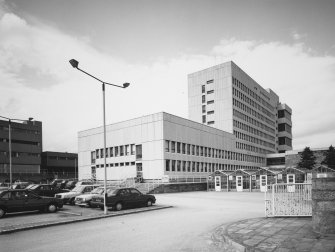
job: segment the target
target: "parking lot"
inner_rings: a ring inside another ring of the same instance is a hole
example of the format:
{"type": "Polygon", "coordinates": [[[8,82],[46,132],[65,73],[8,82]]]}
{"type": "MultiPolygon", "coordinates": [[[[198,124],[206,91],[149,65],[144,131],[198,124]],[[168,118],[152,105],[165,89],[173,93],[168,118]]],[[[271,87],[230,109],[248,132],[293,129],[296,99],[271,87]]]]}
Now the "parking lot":
{"type": "MultiPolygon", "coordinates": [[[[71,251],[74,245],[82,251],[112,251],[133,251],[207,251],[200,249],[207,244],[211,231],[222,224],[250,218],[264,216],[264,197],[263,193],[211,192],[188,192],[186,193],[162,194],[155,195],[157,199],[157,206],[171,206],[173,207],[155,211],[142,212],[83,222],[54,226],[7,234],[0,235],[1,247],[8,251],[22,251],[23,246],[26,251],[44,251],[48,249],[55,249],[65,251],[71,251]]],[[[27,223],[34,218],[40,221],[54,219],[59,222],[63,219],[79,218],[98,213],[103,216],[103,211],[96,209],[83,209],[79,207],[65,205],[63,211],[53,214],[27,214],[15,216],[8,216],[0,220],[0,226],[13,222],[18,223],[27,223]]],[[[110,216],[117,213],[113,211],[109,211],[110,216]]]]}

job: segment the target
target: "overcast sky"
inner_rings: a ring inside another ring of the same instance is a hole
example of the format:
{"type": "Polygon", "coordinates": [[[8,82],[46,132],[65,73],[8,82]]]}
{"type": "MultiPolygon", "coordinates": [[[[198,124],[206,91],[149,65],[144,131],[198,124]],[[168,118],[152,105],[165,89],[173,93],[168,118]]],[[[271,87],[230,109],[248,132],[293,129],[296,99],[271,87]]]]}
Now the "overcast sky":
{"type": "Polygon", "coordinates": [[[131,86],[126,89],[106,87],[106,119],[108,124],[162,111],[187,118],[187,74],[218,64],[232,60],[264,88],[270,88],[278,94],[282,102],[287,104],[293,109],[293,149],[328,147],[335,144],[335,1],[254,0],[242,1],[180,0],[176,1],[142,0],[103,1],[79,0],[12,0],[8,1],[0,0],[0,116],[24,119],[30,117],[43,122],[43,151],[77,152],[77,132],[102,125],[102,92],[99,83],[72,68],[68,62],[73,57],[80,62],[80,67],[108,82],[119,84],[130,82],[131,86]]]}

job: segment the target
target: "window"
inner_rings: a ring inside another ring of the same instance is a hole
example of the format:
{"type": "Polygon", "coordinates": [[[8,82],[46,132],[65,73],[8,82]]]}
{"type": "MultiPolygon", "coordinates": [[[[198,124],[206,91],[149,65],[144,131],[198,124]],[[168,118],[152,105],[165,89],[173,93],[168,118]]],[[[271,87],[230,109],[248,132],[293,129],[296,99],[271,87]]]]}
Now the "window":
{"type": "Polygon", "coordinates": [[[182,171],[185,172],[186,170],[186,161],[182,161],[182,171]]]}
{"type": "Polygon", "coordinates": [[[170,141],[169,140],[165,140],[165,151],[168,152],[169,152],[170,148],[169,150],[170,141]]]}
{"type": "Polygon", "coordinates": [[[199,156],[199,146],[196,146],[196,155],[199,156]]]}
{"type": "Polygon", "coordinates": [[[205,123],[206,123],[206,115],[203,115],[202,118],[202,122],[205,123]]]}
{"type": "Polygon", "coordinates": [[[185,154],[186,152],[186,144],[184,143],[182,143],[182,154],[185,154]]]}
{"type": "Polygon", "coordinates": [[[203,156],[203,147],[201,145],[200,150],[200,156],[203,156]]]}
{"type": "Polygon", "coordinates": [[[165,169],[166,171],[170,171],[170,160],[166,160],[165,163],[165,169]]]}
{"type": "Polygon", "coordinates": [[[96,149],[96,159],[99,159],[99,151],[100,153],[99,149],[96,149]]]}
{"type": "Polygon", "coordinates": [[[189,144],[187,144],[187,154],[190,155],[190,151],[191,145],[189,144]]]}
{"type": "Polygon", "coordinates": [[[214,114],[214,113],[213,109],[212,111],[208,111],[207,114],[207,115],[214,114]]]}
{"type": "Polygon", "coordinates": [[[205,103],[206,101],[205,95],[202,95],[202,103],[205,103]]]}
{"type": "Polygon", "coordinates": [[[114,155],[114,148],[112,147],[110,147],[110,157],[113,157],[114,155]]]}
{"type": "Polygon", "coordinates": [[[202,113],[206,113],[206,105],[202,105],[202,113]]]}
{"type": "Polygon", "coordinates": [[[109,157],[109,148],[106,148],[105,152],[106,154],[106,158],[109,157]]]}
{"type": "Polygon", "coordinates": [[[120,146],[120,156],[124,156],[124,146],[120,146]]]}
{"type": "Polygon", "coordinates": [[[125,145],[125,155],[127,155],[127,157],[130,153],[129,149],[130,151],[129,145],[125,145]]]}
{"type": "Polygon", "coordinates": [[[119,156],[119,147],[117,145],[115,148],[115,156],[119,156]]]}
{"type": "Polygon", "coordinates": [[[91,164],[94,164],[96,159],[96,156],[94,155],[96,155],[94,150],[93,152],[92,150],[91,155],[91,164]]]}
{"type": "Polygon", "coordinates": [[[172,161],[171,171],[175,171],[175,162],[177,161],[173,160],[172,161]]]}
{"type": "Polygon", "coordinates": [[[191,161],[187,161],[187,172],[190,172],[191,170],[191,161]]]}
{"type": "Polygon", "coordinates": [[[205,85],[202,85],[202,93],[205,93],[205,85]]]}
{"type": "Polygon", "coordinates": [[[213,121],[210,121],[206,124],[211,125],[212,125],[216,122],[213,121]]]}
{"type": "Polygon", "coordinates": [[[208,104],[213,104],[214,102],[214,100],[211,100],[206,103],[208,104]]]}
{"type": "Polygon", "coordinates": [[[191,146],[192,150],[192,155],[195,155],[195,145],[193,145],[191,146]]]}
{"type": "Polygon", "coordinates": [[[181,170],[181,162],[179,159],[177,162],[177,171],[180,172],[181,170]]]}
{"type": "Polygon", "coordinates": [[[171,152],[174,153],[175,153],[175,143],[173,140],[171,143],[171,152]]]}
{"type": "Polygon", "coordinates": [[[211,94],[214,93],[214,90],[211,90],[207,91],[207,94],[211,94]]]}
{"type": "Polygon", "coordinates": [[[136,159],[142,159],[142,145],[136,145],[136,159]]]}
{"type": "Polygon", "coordinates": [[[134,155],[135,153],[135,144],[131,144],[130,149],[131,147],[131,155],[134,155]]]}
{"type": "Polygon", "coordinates": [[[181,151],[180,147],[181,143],[179,142],[177,142],[177,153],[181,153],[181,151]]]}
{"type": "Polygon", "coordinates": [[[102,159],[104,157],[104,153],[103,149],[100,149],[100,155],[102,159]]]}
{"type": "Polygon", "coordinates": [[[213,83],[214,82],[213,78],[212,80],[208,80],[207,83],[208,84],[213,83]]]}

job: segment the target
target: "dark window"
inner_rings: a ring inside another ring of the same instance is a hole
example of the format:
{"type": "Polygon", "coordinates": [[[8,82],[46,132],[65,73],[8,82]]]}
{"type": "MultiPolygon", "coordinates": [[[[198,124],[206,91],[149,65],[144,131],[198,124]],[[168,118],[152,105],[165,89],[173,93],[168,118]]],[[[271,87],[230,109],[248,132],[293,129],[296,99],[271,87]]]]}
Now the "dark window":
{"type": "Polygon", "coordinates": [[[171,143],[171,152],[174,153],[175,153],[175,143],[173,140],[171,143]]]}
{"type": "Polygon", "coordinates": [[[206,111],[206,105],[202,105],[202,113],[205,113],[206,111]]]}
{"type": "Polygon", "coordinates": [[[180,146],[181,148],[181,143],[179,142],[177,142],[177,153],[181,153],[181,149],[180,146]]]}
{"type": "Polygon", "coordinates": [[[205,123],[206,123],[206,115],[203,115],[202,118],[202,122],[205,123]]]}
{"type": "Polygon", "coordinates": [[[202,95],[202,103],[205,103],[206,101],[205,95],[202,95]]]}
{"type": "Polygon", "coordinates": [[[214,102],[214,100],[211,100],[206,103],[208,104],[213,104],[214,102]]]}
{"type": "Polygon", "coordinates": [[[170,160],[166,160],[165,165],[165,169],[166,171],[170,171],[170,160]]]}
{"type": "Polygon", "coordinates": [[[214,93],[214,90],[211,90],[207,91],[207,94],[211,94],[214,93]]]}
{"type": "Polygon", "coordinates": [[[170,146],[170,141],[169,140],[165,140],[165,151],[168,152],[170,151],[169,144],[170,146]]]}
{"type": "Polygon", "coordinates": [[[213,114],[214,114],[214,113],[213,109],[212,111],[208,111],[207,113],[208,115],[213,114]]]}
{"type": "Polygon", "coordinates": [[[202,93],[205,93],[205,85],[202,85],[202,93]]]}
{"type": "Polygon", "coordinates": [[[212,121],[208,121],[207,125],[208,123],[208,125],[212,125],[216,122],[212,121]]]}
{"type": "Polygon", "coordinates": [[[213,78],[212,80],[207,81],[207,84],[213,83],[214,82],[213,78]]]}
{"type": "Polygon", "coordinates": [[[136,159],[141,159],[142,157],[142,145],[136,145],[136,159]]]}

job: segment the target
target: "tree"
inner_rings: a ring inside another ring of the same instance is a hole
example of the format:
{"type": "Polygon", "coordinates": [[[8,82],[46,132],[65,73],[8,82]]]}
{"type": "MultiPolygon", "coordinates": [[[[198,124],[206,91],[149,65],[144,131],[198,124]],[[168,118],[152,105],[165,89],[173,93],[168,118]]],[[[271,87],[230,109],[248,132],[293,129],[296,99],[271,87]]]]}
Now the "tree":
{"type": "Polygon", "coordinates": [[[303,168],[305,168],[311,170],[314,168],[315,162],[316,157],[315,157],[313,153],[310,149],[309,147],[305,147],[305,148],[301,154],[300,155],[300,162],[298,163],[298,167],[303,168]]]}
{"type": "Polygon", "coordinates": [[[322,162],[322,164],[324,164],[331,168],[335,168],[335,148],[331,145],[328,150],[325,154],[325,158],[324,159],[322,162]]]}

